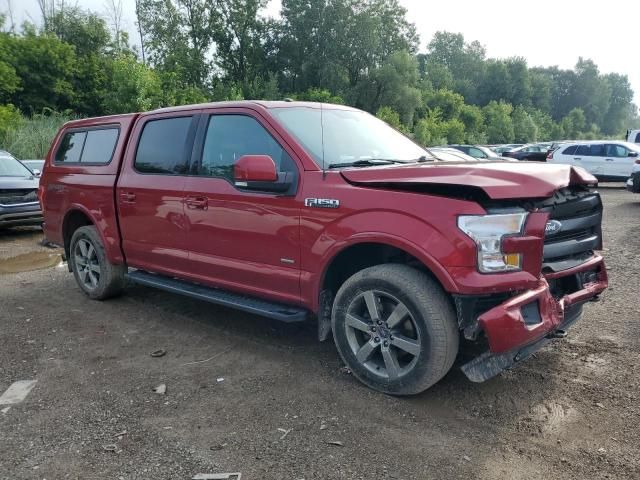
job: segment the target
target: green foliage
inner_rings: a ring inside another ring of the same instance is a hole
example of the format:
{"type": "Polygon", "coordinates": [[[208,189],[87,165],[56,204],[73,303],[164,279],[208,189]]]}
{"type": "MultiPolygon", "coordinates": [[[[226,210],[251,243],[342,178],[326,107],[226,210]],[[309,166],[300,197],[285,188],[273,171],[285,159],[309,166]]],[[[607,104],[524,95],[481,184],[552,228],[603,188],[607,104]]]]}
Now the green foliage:
{"type": "Polygon", "coordinates": [[[376,117],[384,121],[391,126],[396,129],[406,134],[408,132],[405,126],[401,122],[399,113],[394,110],[391,107],[385,106],[379,109],[376,113],[376,117]]]}
{"type": "Polygon", "coordinates": [[[515,136],[513,122],[510,116],[513,110],[511,104],[500,102],[492,101],[483,108],[485,119],[487,138],[490,143],[512,143],[515,136]]]}
{"type": "Polygon", "coordinates": [[[521,104],[514,108],[512,119],[514,134],[514,141],[517,143],[529,143],[537,141],[538,131],[538,127],[533,119],[521,104]]]}
{"type": "MultiPolygon", "coordinates": [[[[484,46],[457,33],[437,32],[429,42],[426,52],[418,54],[419,38],[399,0],[282,0],[280,16],[276,19],[263,16],[268,0],[136,0],[136,13],[145,55],[141,62],[121,31],[112,34],[99,14],[53,2],[39,28],[26,23],[20,32],[0,32],[0,133],[14,136],[18,109],[24,115],[47,111],[70,111],[82,117],[153,109],[157,107],[224,100],[292,98],[311,101],[351,105],[370,111],[426,146],[450,143],[523,142],[618,135],[640,122],[627,76],[612,73],[603,75],[592,60],[580,58],[573,69],[529,68],[524,58],[487,59],[484,46]]],[[[56,115],[36,115],[25,122],[29,125],[56,121],[56,115]]]]}
{"type": "Polygon", "coordinates": [[[0,105],[0,145],[5,145],[6,141],[6,137],[9,132],[18,128],[19,128],[22,122],[22,116],[19,110],[11,104],[6,105],[0,105]]]}
{"type": "Polygon", "coordinates": [[[44,113],[36,114],[31,117],[22,119],[15,124],[14,128],[10,128],[4,135],[2,139],[2,144],[3,148],[10,152],[18,158],[23,159],[44,159],[57,132],[62,125],[73,118],[67,114],[45,111],[44,113]]]}
{"type": "MultiPolygon", "coordinates": [[[[124,113],[150,110],[162,106],[167,97],[163,93],[161,80],[156,72],[143,65],[131,56],[124,55],[117,58],[112,62],[111,83],[104,97],[105,108],[111,113],[124,113]]],[[[176,97],[169,97],[167,104],[178,104],[176,97]]]]}
{"type": "Polygon", "coordinates": [[[318,102],[324,103],[339,104],[341,105],[345,103],[343,99],[339,96],[333,95],[329,90],[316,88],[311,88],[305,92],[294,94],[292,98],[303,101],[318,102]]]}

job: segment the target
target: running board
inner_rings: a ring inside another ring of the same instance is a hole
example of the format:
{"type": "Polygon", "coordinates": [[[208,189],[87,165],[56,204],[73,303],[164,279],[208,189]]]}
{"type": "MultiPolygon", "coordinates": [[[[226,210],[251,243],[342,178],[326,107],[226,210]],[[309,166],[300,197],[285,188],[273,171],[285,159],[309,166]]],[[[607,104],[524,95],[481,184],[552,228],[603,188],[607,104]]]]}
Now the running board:
{"type": "Polygon", "coordinates": [[[157,274],[153,274],[140,270],[131,270],[126,274],[127,279],[134,283],[155,288],[236,309],[250,313],[289,323],[306,321],[307,311],[298,307],[281,304],[204,286],[157,274]]]}

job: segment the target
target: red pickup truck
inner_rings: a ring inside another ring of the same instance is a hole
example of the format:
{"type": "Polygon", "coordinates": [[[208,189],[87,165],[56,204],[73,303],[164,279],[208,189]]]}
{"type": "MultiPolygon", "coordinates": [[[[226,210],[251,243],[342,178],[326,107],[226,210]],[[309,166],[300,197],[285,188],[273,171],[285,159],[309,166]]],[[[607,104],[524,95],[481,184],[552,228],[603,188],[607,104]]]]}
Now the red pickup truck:
{"type": "Polygon", "coordinates": [[[592,175],[577,167],[495,161],[444,161],[369,114],[348,107],[296,102],[245,102],[204,104],[68,122],[57,134],[46,160],[39,192],[48,240],[62,245],[79,286],[90,298],[103,299],[119,293],[127,281],[164,289],[290,323],[316,318],[321,341],[333,335],[339,354],[358,379],[373,388],[396,396],[421,392],[442,378],[453,365],[459,350],[477,352],[460,367],[472,381],[484,381],[529,356],[552,338],[564,336],[566,328],[581,316],[584,302],[596,300],[608,283],[600,250],[602,206],[592,175]]]}

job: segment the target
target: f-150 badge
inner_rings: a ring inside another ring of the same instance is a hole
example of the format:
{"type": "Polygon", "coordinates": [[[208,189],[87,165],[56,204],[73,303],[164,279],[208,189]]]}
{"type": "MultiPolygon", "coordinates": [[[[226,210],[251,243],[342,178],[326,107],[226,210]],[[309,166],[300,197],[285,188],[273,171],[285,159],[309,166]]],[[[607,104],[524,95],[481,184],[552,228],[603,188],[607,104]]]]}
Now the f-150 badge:
{"type": "Polygon", "coordinates": [[[332,209],[339,208],[340,204],[339,200],[335,199],[310,198],[309,198],[305,198],[305,207],[324,208],[330,208],[332,209]]]}

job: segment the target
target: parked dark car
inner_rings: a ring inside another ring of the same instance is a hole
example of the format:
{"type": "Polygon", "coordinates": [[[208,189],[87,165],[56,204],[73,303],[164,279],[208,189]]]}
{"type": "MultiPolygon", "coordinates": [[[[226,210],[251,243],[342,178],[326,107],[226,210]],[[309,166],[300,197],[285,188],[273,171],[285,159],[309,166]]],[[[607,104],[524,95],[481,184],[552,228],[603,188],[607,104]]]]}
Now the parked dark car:
{"type": "Polygon", "coordinates": [[[456,149],[468,155],[477,159],[492,159],[499,160],[500,156],[490,149],[486,147],[473,145],[449,145],[449,147],[456,149]]]}
{"type": "Polygon", "coordinates": [[[37,194],[39,181],[29,169],[7,152],[0,150],[0,228],[27,225],[40,225],[42,221],[42,213],[37,194]]]}
{"type": "Polygon", "coordinates": [[[549,144],[530,144],[502,153],[502,156],[512,158],[523,161],[534,161],[545,162],[549,149],[549,144]]]}

